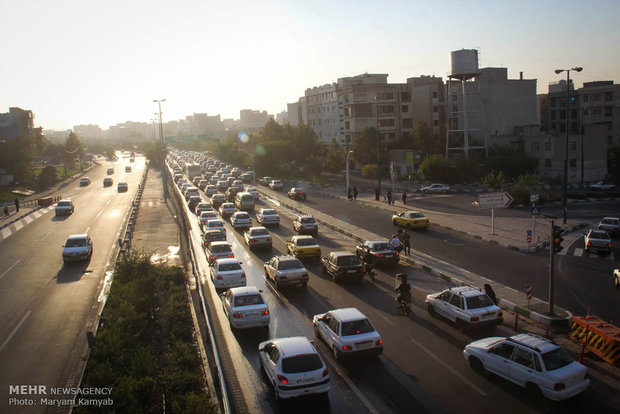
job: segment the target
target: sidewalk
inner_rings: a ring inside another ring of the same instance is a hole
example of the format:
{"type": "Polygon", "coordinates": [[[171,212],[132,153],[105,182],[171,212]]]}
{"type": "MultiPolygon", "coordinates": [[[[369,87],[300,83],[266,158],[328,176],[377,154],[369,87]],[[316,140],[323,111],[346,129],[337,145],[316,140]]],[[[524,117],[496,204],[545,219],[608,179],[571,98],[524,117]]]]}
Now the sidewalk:
{"type": "MultiPolygon", "coordinates": [[[[401,256],[401,260],[407,262],[417,268],[432,274],[455,285],[468,285],[480,287],[487,283],[493,287],[501,307],[537,322],[547,325],[567,326],[573,314],[563,309],[554,306],[554,315],[548,315],[548,303],[534,297],[528,302],[524,293],[424,254],[412,250],[411,256],[401,256]]],[[[455,215],[434,212],[415,208],[415,199],[411,199],[411,205],[404,206],[401,202],[391,206],[382,201],[376,201],[373,195],[364,194],[351,202],[362,203],[373,208],[379,208],[392,212],[399,212],[414,209],[424,212],[433,224],[459,231],[476,238],[486,240],[518,250],[533,252],[533,248],[527,247],[527,243],[515,246],[511,244],[516,241],[511,232],[518,232],[526,219],[531,223],[531,218],[496,218],[496,236],[490,236],[490,218],[481,216],[455,215]]],[[[278,200],[284,206],[298,212],[312,214],[319,223],[349,236],[359,241],[383,239],[382,237],[313,209],[302,203],[288,199],[285,195],[261,187],[261,191],[278,200]]],[[[342,189],[331,187],[326,189],[314,189],[326,195],[346,199],[337,193],[344,194],[342,189]]],[[[582,224],[573,220],[570,225],[577,227],[582,224]]]]}

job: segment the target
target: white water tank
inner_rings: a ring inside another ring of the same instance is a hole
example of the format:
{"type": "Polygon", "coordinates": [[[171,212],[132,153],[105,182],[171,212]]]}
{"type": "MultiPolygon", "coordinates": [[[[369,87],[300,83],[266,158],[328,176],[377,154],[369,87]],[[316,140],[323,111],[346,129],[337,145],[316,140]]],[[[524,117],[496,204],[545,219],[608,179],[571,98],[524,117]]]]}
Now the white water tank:
{"type": "Polygon", "coordinates": [[[478,63],[478,51],[474,49],[462,49],[460,50],[451,52],[451,71],[449,77],[460,79],[467,79],[475,77],[479,74],[478,63]]]}

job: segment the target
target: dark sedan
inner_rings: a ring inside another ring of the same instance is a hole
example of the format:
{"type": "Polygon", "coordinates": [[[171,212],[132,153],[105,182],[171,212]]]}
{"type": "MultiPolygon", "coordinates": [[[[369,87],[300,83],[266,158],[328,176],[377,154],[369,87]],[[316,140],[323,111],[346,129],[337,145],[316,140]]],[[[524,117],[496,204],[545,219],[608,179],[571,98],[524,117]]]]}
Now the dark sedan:
{"type": "Polygon", "coordinates": [[[301,188],[297,187],[298,188],[291,188],[291,189],[288,193],[288,197],[295,200],[306,200],[307,196],[306,192],[301,188]]]}
{"type": "Polygon", "coordinates": [[[356,247],[356,253],[359,258],[364,260],[368,254],[374,256],[374,264],[395,264],[399,262],[399,254],[388,241],[366,241],[356,247]]]}
{"type": "Polygon", "coordinates": [[[351,279],[360,280],[364,277],[363,266],[358,257],[353,253],[345,251],[336,251],[330,253],[328,256],[321,259],[322,268],[324,272],[330,275],[335,282],[342,280],[346,280],[351,279]]]}

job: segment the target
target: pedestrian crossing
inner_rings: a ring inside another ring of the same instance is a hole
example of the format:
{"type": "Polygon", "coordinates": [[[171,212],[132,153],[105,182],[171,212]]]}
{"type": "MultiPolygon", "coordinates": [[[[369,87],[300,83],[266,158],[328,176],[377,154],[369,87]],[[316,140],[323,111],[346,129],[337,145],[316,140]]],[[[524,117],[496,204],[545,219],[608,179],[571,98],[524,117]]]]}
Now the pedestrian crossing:
{"type": "Polygon", "coordinates": [[[4,240],[17,232],[22,229],[28,224],[52,210],[54,209],[54,205],[46,208],[39,209],[28,215],[23,217],[15,222],[2,229],[0,232],[0,241],[4,240]]]}

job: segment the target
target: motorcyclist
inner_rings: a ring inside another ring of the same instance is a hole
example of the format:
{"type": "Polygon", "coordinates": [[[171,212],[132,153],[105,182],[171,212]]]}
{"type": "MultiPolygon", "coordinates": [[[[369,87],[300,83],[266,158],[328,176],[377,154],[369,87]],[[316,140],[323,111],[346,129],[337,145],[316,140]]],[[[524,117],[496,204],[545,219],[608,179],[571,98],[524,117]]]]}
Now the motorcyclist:
{"type": "Polygon", "coordinates": [[[374,281],[374,268],[375,258],[373,254],[369,253],[368,253],[362,258],[363,268],[364,274],[365,274],[369,275],[374,281]]]}
{"type": "Polygon", "coordinates": [[[404,302],[408,305],[411,299],[411,287],[407,280],[407,275],[403,273],[396,274],[395,282],[396,286],[394,290],[398,293],[397,300],[399,303],[404,302]]]}

